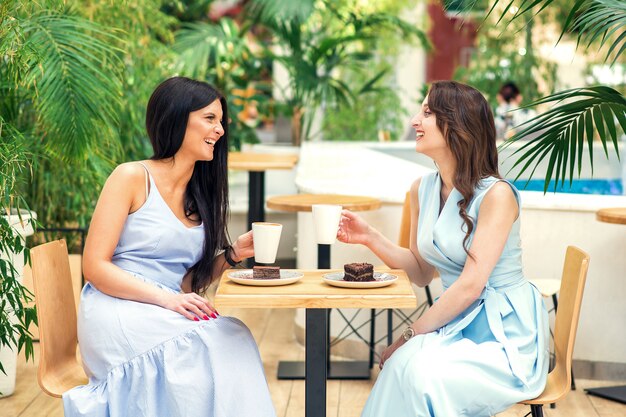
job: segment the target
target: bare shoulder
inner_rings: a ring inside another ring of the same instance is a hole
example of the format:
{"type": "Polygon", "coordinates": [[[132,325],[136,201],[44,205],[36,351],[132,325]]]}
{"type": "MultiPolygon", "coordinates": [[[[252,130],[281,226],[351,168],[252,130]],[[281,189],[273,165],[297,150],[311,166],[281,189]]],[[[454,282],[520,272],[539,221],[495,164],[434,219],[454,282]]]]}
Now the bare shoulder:
{"type": "Polygon", "coordinates": [[[517,199],[511,185],[504,181],[499,181],[487,191],[480,207],[481,214],[488,213],[492,215],[502,214],[506,217],[518,218],[519,209],[517,199]]]}
{"type": "Polygon", "coordinates": [[[126,162],[128,163],[123,163],[117,166],[111,174],[111,177],[122,180],[131,181],[139,179],[143,181],[145,177],[145,170],[143,166],[138,162],[126,162]]]}
{"type": "Polygon", "coordinates": [[[484,198],[483,202],[494,202],[498,204],[511,204],[515,206],[517,205],[517,200],[514,192],[511,186],[507,182],[503,181],[498,181],[488,190],[484,198]]]}
{"type": "Polygon", "coordinates": [[[116,188],[121,186],[129,191],[135,191],[139,189],[143,189],[145,186],[146,176],[146,172],[142,165],[137,162],[129,162],[127,163],[123,163],[117,166],[110,175],[107,181],[107,185],[111,185],[116,186],[116,188]]]}
{"type": "Polygon", "coordinates": [[[107,180],[102,194],[116,196],[119,201],[123,201],[127,203],[129,208],[129,212],[133,212],[145,202],[145,196],[146,172],[143,166],[137,162],[130,162],[121,164],[114,169],[107,180]]]}

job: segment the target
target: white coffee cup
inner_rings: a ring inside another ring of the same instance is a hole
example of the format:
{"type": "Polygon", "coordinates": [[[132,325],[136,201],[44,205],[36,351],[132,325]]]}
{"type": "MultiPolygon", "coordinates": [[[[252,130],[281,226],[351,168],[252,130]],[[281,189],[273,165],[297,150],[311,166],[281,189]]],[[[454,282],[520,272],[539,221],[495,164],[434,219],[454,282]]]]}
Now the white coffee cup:
{"type": "Polygon", "coordinates": [[[331,244],[335,242],[341,216],[342,206],[340,205],[328,205],[320,204],[318,205],[312,205],[312,211],[317,243],[320,244],[331,244]]]}
{"type": "Polygon", "coordinates": [[[255,261],[259,263],[270,264],[275,262],[283,224],[263,222],[254,222],[252,226],[254,248],[255,256],[254,254],[255,261]]]}

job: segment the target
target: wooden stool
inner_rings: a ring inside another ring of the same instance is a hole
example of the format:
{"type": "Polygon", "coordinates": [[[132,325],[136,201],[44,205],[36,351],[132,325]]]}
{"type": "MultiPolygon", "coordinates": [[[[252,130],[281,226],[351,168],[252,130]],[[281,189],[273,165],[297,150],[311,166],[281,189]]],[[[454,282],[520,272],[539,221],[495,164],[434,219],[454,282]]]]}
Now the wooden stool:
{"type": "MultiPolygon", "coordinates": [[[[381,201],[376,198],[361,196],[338,195],[328,194],[296,194],[270,197],[267,201],[267,207],[271,209],[288,212],[311,212],[313,204],[323,204],[340,205],[345,209],[353,211],[366,211],[381,208],[381,201]]],[[[370,370],[373,365],[373,359],[374,321],[372,320],[370,340],[370,357],[369,362],[358,361],[329,363],[328,379],[370,379],[370,370]]],[[[278,379],[304,379],[304,362],[283,361],[278,364],[278,379]]],[[[317,265],[318,269],[330,269],[330,244],[317,244],[318,258],[317,265]]],[[[330,357],[330,309],[328,309],[327,322],[327,352],[330,357]]],[[[371,314],[373,319],[375,312],[373,309],[371,314]]],[[[351,328],[351,322],[346,320],[351,328]]]]}

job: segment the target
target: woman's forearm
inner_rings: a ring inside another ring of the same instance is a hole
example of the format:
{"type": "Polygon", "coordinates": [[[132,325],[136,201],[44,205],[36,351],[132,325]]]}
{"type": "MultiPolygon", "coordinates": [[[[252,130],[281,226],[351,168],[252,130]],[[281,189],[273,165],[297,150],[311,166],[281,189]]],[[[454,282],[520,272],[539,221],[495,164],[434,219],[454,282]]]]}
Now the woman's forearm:
{"type": "Polygon", "coordinates": [[[459,279],[445,291],[439,298],[412,326],[416,334],[423,334],[431,332],[443,327],[462,313],[477,300],[482,291],[475,284],[468,280],[464,281],[459,279]]]}
{"type": "Polygon", "coordinates": [[[428,284],[432,279],[433,271],[427,271],[422,268],[412,251],[409,249],[400,247],[391,241],[374,228],[370,228],[369,237],[365,245],[389,267],[395,269],[401,269],[405,271],[411,281],[422,287],[428,284]]]}
{"type": "Polygon", "coordinates": [[[110,296],[120,298],[162,306],[164,299],[167,295],[167,292],[155,286],[142,281],[110,262],[104,261],[93,261],[91,262],[86,262],[84,268],[85,278],[100,291],[110,296]]]}

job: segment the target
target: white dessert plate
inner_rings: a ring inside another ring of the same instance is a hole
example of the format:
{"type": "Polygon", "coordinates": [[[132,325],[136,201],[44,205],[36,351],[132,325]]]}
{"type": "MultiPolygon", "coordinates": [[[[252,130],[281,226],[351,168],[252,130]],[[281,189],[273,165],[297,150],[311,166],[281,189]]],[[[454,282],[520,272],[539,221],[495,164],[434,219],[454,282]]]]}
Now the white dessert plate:
{"type": "Polygon", "coordinates": [[[388,286],[398,280],[398,276],[387,273],[375,272],[373,273],[375,281],[358,282],[350,281],[343,281],[344,274],[343,270],[338,272],[333,272],[322,275],[323,281],[330,285],[345,288],[376,288],[388,286]]]}
{"type": "Polygon", "coordinates": [[[301,279],[304,275],[300,272],[292,270],[280,270],[280,279],[254,279],[252,270],[250,268],[246,270],[239,270],[227,273],[229,278],[236,283],[244,285],[257,286],[275,286],[286,285],[294,283],[301,279]]]}

